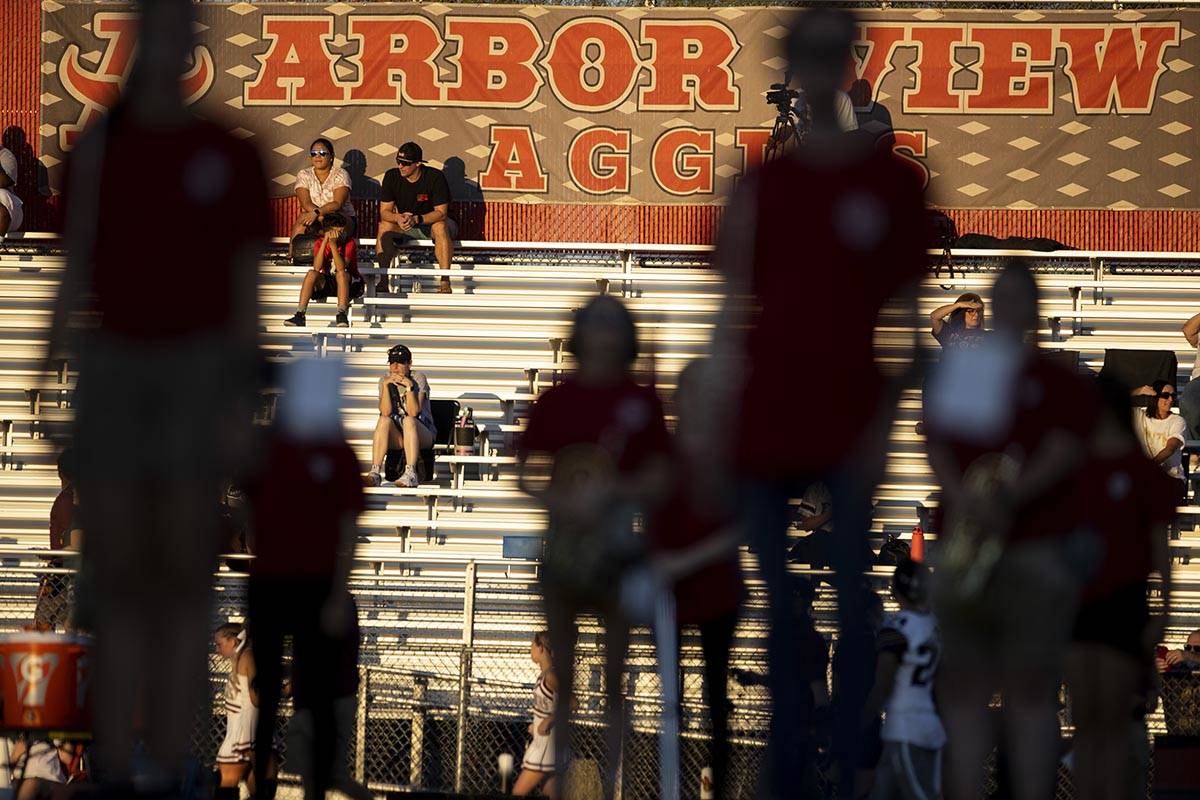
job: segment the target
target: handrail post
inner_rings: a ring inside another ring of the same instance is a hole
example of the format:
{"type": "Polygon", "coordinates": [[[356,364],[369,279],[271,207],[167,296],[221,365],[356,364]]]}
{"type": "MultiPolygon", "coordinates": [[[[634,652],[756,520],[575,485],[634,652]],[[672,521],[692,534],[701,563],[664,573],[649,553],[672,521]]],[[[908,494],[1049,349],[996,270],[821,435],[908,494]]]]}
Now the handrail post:
{"type": "Polygon", "coordinates": [[[460,666],[458,702],[458,716],[455,763],[455,791],[461,793],[463,789],[464,779],[466,740],[468,729],[468,710],[470,699],[470,682],[472,658],[475,594],[477,578],[477,564],[472,560],[467,566],[465,577],[462,644],[460,655],[460,666]]]}
{"type": "Polygon", "coordinates": [[[366,665],[359,665],[359,682],[357,696],[358,713],[356,718],[355,739],[354,774],[356,781],[365,786],[365,747],[368,707],[368,691],[369,669],[366,665]]]}

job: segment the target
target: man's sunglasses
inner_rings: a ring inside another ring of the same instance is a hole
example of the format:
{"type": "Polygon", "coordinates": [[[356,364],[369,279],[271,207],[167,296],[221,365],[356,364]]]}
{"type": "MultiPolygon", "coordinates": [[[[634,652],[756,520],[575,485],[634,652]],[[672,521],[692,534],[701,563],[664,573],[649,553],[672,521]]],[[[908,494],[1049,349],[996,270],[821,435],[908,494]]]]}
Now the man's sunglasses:
{"type": "Polygon", "coordinates": [[[396,159],[396,164],[404,166],[410,166],[418,163],[417,161],[405,159],[398,156],[396,159]]]}
{"type": "Polygon", "coordinates": [[[330,155],[330,151],[321,149],[322,150],[310,150],[310,156],[315,157],[325,157],[330,155]]]}
{"type": "Polygon", "coordinates": [[[1187,644],[1183,646],[1184,651],[1194,653],[1200,653],[1200,645],[1187,644]]]}
{"type": "Polygon", "coordinates": [[[1160,393],[1156,396],[1159,398],[1174,400],[1178,397],[1176,393],[1171,393],[1163,392],[1165,393],[1160,393]]]}

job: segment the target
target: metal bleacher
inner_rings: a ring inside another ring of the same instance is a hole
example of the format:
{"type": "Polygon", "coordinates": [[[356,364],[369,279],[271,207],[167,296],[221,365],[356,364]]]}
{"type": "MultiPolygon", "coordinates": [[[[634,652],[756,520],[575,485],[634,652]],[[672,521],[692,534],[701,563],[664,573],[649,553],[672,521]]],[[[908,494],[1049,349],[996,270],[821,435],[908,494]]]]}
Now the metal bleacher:
{"type": "MultiPolygon", "coordinates": [[[[344,355],[349,367],[342,408],[349,438],[363,465],[368,463],[376,409],[375,381],[385,369],[387,347],[403,341],[429,378],[434,396],[470,405],[483,431],[482,447],[475,457],[438,457],[435,479],[411,490],[388,486],[368,490],[369,511],[362,516],[355,581],[378,641],[455,641],[461,635],[464,606],[462,583],[468,564],[502,610],[477,618],[477,635],[511,644],[526,640],[537,608],[531,593],[518,591],[535,577],[533,562],[502,557],[504,535],[537,535],[545,516],[516,486],[512,447],[533,398],[572,367],[564,347],[571,312],[599,290],[624,298],[639,324],[644,348],[655,355],[638,366],[669,393],[683,364],[706,351],[723,286],[707,248],[688,246],[552,244],[463,242],[454,255],[454,294],[438,295],[432,253],[420,248],[405,251],[387,273],[392,292],[354,302],[350,328],[332,329],[333,303],[311,305],[306,329],[284,327],[281,321],[293,312],[303,268],[281,263],[278,241],[260,269],[263,343],[270,360],[282,362],[308,353],[344,355]]],[[[52,446],[42,435],[44,423],[69,419],[74,364],[54,364],[55,376],[42,378],[45,335],[63,256],[52,239],[33,235],[9,240],[0,252],[0,548],[45,548],[48,511],[57,489],[52,446]]],[[[1200,255],[1062,252],[1033,254],[1043,292],[1040,338],[1045,347],[1079,351],[1081,363],[1098,372],[1107,347],[1176,350],[1182,376],[1189,374],[1196,354],[1178,331],[1182,321],[1200,308],[1200,255]]],[[[917,427],[920,394],[914,388],[904,395],[889,444],[887,474],[878,491],[872,542],[876,550],[888,533],[906,537],[925,511],[937,503],[937,490],[917,427]]],[[[1176,640],[1200,625],[1200,566],[1191,565],[1200,506],[1187,506],[1172,544],[1176,559],[1176,607],[1169,638],[1176,640]]],[[[1004,252],[964,251],[953,255],[954,271],[931,272],[919,295],[922,314],[968,290],[986,293],[1004,252]]],[[[885,358],[910,339],[912,331],[889,329],[877,336],[885,358]]],[[[827,596],[817,605],[823,627],[832,620],[827,596]]]]}

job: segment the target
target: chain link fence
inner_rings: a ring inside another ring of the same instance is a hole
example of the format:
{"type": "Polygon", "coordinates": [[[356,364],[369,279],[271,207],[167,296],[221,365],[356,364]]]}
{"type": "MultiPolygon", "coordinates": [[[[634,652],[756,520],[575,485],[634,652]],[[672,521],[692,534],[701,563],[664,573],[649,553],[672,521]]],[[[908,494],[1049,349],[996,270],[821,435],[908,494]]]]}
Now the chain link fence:
{"type": "MultiPolygon", "coordinates": [[[[464,580],[355,581],[364,632],[354,740],[347,757],[350,774],[377,793],[423,789],[479,794],[500,791],[499,758],[509,753],[518,772],[529,737],[533,691],[539,668],[530,659],[529,642],[542,623],[535,586],[522,580],[489,579],[477,582],[469,566],[464,580]]],[[[649,631],[635,630],[622,686],[628,722],[615,769],[623,800],[649,800],[659,795],[659,735],[662,706],[656,656],[649,631]]],[[[63,566],[22,566],[9,560],[0,571],[0,622],[9,632],[38,626],[61,630],[73,600],[73,575],[63,566]]],[[[597,784],[607,765],[605,753],[602,631],[596,619],[581,622],[576,666],[578,703],[571,749],[581,773],[597,784]]],[[[1200,670],[1164,673],[1159,705],[1142,726],[1131,721],[1130,754],[1146,751],[1141,762],[1149,794],[1154,767],[1150,744],[1165,742],[1173,748],[1200,737],[1200,670]]],[[[682,798],[700,798],[702,770],[710,764],[711,733],[703,691],[701,648],[696,634],[686,632],[681,643],[680,769],[682,798]]],[[[770,717],[765,687],[729,681],[731,749],[728,783],[729,798],[755,798],[770,717]]],[[[210,659],[210,702],[198,713],[193,734],[194,754],[204,770],[211,770],[226,727],[221,698],[230,665],[214,654],[210,659]]],[[[767,666],[761,643],[761,604],[752,598],[736,637],[730,666],[744,673],[766,674],[767,666]]],[[[245,619],[246,579],[240,572],[222,570],[215,583],[213,625],[245,619]]],[[[285,733],[292,709],[284,702],[275,744],[287,783],[296,781],[288,772],[285,733]]],[[[987,769],[989,796],[1005,797],[1004,767],[992,756],[987,769]]],[[[821,756],[810,786],[814,796],[832,797],[826,762],[821,756]]],[[[1055,800],[1074,800],[1069,757],[1060,771],[1055,800]]],[[[1064,757],[1074,730],[1064,690],[1061,719],[1064,757]]]]}

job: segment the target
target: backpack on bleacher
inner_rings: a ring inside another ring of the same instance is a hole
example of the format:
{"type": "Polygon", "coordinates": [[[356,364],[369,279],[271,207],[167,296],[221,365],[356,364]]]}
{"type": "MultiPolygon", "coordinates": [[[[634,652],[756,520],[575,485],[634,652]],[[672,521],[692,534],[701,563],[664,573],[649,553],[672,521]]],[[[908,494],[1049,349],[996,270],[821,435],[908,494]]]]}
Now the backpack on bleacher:
{"type": "Polygon", "coordinates": [[[910,556],[911,549],[909,543],[900,539],[894,534],[890,534],[881,548],[876,560],[876,565],[895,566],[910,556]]]}

